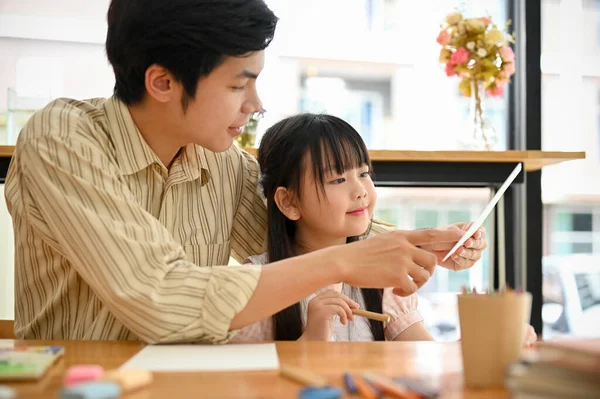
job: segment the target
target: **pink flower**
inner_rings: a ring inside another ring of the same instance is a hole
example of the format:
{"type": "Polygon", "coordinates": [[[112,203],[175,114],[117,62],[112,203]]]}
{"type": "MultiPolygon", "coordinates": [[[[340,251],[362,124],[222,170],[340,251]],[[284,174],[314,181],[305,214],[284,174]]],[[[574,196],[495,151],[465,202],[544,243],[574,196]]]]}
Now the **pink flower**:
{"type": "Polygon", "coordinates": [[[506,78],[497,78],[495,81],[496,86],[502,88],[508,83],[508,79],[506,78]]]}
{"type": "Polygon", "coordinates": [[[479,18],[484,24],[486,27],[490,25],[491,23],[491,18],[487,17],[483,17],[479,18]]]}
{"type": "Polygon", "coordinates": [[[447,45],[450,43],[451,37],[450,33],[446,30],[444,28],[439,34],[436,40],[437,42],[438,43],[443,46],[447,45]]]}
{"type": "Polygon", "coordinates": [[[453,65],[449,62],[446,64],[445,71],[447,76],[450,77],[455,75],[456,73],[453,65]]]}
{"type": "Polygon", "coordinates": [[[514,52],[513,51],[511,47],[507,46],[504,46],[500,47],[499,52],[501,59],[505,62],[513,62],[515,58],[514,52]]]}
{"type": "Polygon", "coordinates": [[[463,47],[457,49],[452,55],[449,62],[453,65],[459,65],[464,64],[469,60],[469,56],[470,54],[468,50],[463,47]]]}
{"type": "Polygon", "coordinates": [[[493,97],[502,96],[504,92],[504,89],[501,87],[497,86],[493,89],[489,88],[485,90],[487,94],[493,97]]]}
{"type": "Polygon", "coordinates": [[[516,70],[513,62],[507,62],[502,64],[502,70],[506,76],[510,76],[514,74],[516,70]]]}

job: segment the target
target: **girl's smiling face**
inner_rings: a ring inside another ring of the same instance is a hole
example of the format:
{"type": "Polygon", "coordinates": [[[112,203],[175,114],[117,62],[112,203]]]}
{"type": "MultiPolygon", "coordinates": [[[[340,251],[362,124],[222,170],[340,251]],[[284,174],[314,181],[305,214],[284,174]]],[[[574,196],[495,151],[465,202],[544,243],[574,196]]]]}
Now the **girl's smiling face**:
{"type": "Polygon", "coordinates": [[[377,196],[374,184],[371,178],[369,165],[365,164],[353,166],[345,170],[338,171],[330,168],[324,168],[322,185],[315,177],[314,166],[311,156],[307,154],[304,162],[305,166],[301,190],[298,200],[298,233],[309,233],[327,241],[339,241],[343,243],[349,237],[362,235],[368,230],[376,202],[377,196]]]}

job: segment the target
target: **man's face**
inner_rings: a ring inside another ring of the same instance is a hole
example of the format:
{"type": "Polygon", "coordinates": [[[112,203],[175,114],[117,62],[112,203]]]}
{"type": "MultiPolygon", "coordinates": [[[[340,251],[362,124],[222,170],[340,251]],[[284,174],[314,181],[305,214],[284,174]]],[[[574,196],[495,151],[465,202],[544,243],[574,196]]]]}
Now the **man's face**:
{"type": "Polygon", "coordinates": [[[181,134],[188,141],[199,145],[213,152],[219,152],[226,151],[233,143],[233,139],[242,132],[242,128],[249,120],[252,113],[260,111],[262,107],[256,88],[256,79],[264,67],[264,51],[257,51],[245,57],[228,57],[208,75],[200,79],[194,99],[190,99],[187,108],[180,121],[181,134]]]}

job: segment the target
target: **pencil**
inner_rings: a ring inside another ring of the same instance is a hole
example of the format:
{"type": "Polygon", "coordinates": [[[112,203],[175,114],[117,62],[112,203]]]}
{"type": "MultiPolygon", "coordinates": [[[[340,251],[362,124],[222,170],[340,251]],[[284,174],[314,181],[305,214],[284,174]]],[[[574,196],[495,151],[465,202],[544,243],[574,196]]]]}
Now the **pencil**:
{"type": "Polygon", "coordinates": [[[363,373],[364,378],[365,378],[373,383],[382,391],[387,395],[395,398],[402,399],[419,399],[420,395],[413,392],[409,390],[402,385],[386,377],[375,374],[368,372],[363,373]]]}
{"type": "Polygon", "coordinates": [[[377,399],[378,397],[377,392],[359,375],[354,375],[354,382],[359,393],[362,398],[367,399],[377,399]]]}
{"type": "Polygon", "coordinates": [[[353,315],[365,317],[371,319],[388,323],[390,322],[390,317],[389,315],[372,312],[358,309],[352,309],[352,311],[353,315]]]}
{"type": "Polygon", "coordinates": [[[346,388],[349,393],[353,394],[357,392],[357,388],[352,377],[350,373],[346,372],[343,377],[346,388]]]}
{"type": "Polygon", "coordinates": [[[280,365],[280,372],[282,376],[289,379],[304,385],[314,387],[320,388],[325,387],[327,383],[326,379],[321,376],[304,369],[299,368],[288,365],[280,365]]]}

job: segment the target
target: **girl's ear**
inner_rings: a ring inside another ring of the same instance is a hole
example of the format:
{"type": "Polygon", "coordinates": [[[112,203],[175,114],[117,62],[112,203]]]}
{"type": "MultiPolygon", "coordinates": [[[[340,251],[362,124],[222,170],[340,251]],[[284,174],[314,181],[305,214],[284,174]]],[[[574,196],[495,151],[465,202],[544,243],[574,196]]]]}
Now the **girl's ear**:
{"type": "Polygon", "coordinates": [[[300,219],[300,213],[296,201],[295,196],[287,188],[283,187],[278,187],[275,192],[274,199],[275,203],[281,212],[289,219],[295,221],[300,219]]]}

